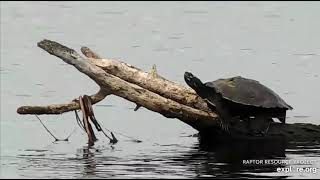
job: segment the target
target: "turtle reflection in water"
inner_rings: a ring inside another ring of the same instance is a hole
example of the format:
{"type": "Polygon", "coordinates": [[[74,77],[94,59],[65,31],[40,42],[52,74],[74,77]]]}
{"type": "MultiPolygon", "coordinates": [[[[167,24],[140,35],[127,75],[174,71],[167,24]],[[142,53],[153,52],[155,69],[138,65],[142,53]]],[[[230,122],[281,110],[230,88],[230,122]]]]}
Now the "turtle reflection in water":
{"type": "Polygon", "coordinates": [[[283,123],[285,123],[286,117],[286,111],[293,108],[285,102],[282,98],[273,91],[265,86],[254,80],[245,78],[239,76],[225,79],[219,79],[211,82],[203,83],[190,72],[185,72],[184,77],[185,81],[191,88],[195,90],[197,94],[207,102],[208,106],[220,116],[222,129],[229,132],[230,123],[239,120],[244,120],[248,122],[249,133],[255,135],[262,135],[266,134],[272,121],[272,118],[278,118],[283,123]]]}

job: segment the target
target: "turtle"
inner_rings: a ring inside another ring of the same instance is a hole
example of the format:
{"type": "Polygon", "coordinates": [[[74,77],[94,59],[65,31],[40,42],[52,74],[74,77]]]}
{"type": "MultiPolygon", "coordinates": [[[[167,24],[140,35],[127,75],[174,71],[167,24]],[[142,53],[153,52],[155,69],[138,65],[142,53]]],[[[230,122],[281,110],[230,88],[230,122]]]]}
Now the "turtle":
{"type": "Polygon", "coordinates": [[[238,76],[223,79],[223,78],[213,81],[204,83],[190,72],[185,72],[184,77],[186,83],[202,98],[207,102],[209,108],[217,113],[221,120],[221,128],[226,132],[230,133],[229,128],[231,122],[235,120],[243,120],[248,122],[249,133],[255,135],[259,134],[265,135],[268,131],[271,122],[273,122],[273,118],[277,118],[280,122],[284,124],[286,120],[286,110],[292,110],[293,108],[289,105],[277,94],[272,90],[262,84],[258,81],[238,76]]]}

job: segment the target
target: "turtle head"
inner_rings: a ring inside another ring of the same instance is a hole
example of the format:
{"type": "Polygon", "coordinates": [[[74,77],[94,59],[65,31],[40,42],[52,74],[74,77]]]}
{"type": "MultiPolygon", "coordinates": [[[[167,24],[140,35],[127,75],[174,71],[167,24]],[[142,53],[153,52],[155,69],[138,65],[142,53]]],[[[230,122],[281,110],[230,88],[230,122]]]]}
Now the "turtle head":
{"type": "Polygon", "coordinates": [[[193,89],[195,90],[200,97],[204,97],[206,93],[205,92],[206,87],[205,86],[201,81],[200,79],[195,76],[191,73],[189,72],[185,72],[184,75],[185,82],[193,89]]]}

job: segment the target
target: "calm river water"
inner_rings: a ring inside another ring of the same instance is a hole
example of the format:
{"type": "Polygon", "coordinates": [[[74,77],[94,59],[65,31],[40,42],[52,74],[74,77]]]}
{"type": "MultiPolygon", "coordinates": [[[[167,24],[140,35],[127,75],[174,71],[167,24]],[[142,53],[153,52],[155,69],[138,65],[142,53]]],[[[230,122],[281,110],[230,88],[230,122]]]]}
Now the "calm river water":
{"type": "Polygon", "coordinates": [[[1,161],[0,178],[158,178],[253,177],[320,178],[320,146],[315,144],[301,144],[278,149],[285,156],[268,158],[283,160],[299,160],[299,163],[280,166],[253,165],[243,164],[243,160],[250,158],[258,149],[247,149],[240,144],[221,147],[210,150],[201,148],[197,137],[192,136],[198,132],[176,119],[168,119],[158,114],[142,108],[138,112],[133,111],[135,104],[115,96],[111,96],[94,106],[96,116],[103,126],[114,131],[120,143],[110,146],[104,136],[98,134],[99,140],[91,150],[86,147],[86,136],[77,125],[73,112],[55,116],[39,116],[52,132],[59,138],[65,138],[73,131],[69,142],[52,143],[53,139],[44,129],[34,115],[18,115],[15,110],[21,105],[42,105],[67,102],[83,94],[94,94],[99,87],[89,78],[61,60],[45,52],[35,45],[44,38],[60,42],[79,51],[81,46],[87,46],[99,53],[103,57],[120,59],[148,72],[155,63],[160,74],[169,79],[184,84],[183,75],[187,69],[206,81],[239,75],[258,80],[272,89],[295,108],[287,114],[289,123],[309,123],[320,124],[319,97],[320,53],[320,2],[314,2],[1,2],[1,161]],[[140,139],[142,143],[136,143],[121,134],[140,139]],[[277,172],[277,167],[281,167],[288,172],[277,172]],[[297,168],[303,168],[304,172],[296,172],[297,168]],[[306,161],[312,162],[308,165],[302,163],[306,161]]]}

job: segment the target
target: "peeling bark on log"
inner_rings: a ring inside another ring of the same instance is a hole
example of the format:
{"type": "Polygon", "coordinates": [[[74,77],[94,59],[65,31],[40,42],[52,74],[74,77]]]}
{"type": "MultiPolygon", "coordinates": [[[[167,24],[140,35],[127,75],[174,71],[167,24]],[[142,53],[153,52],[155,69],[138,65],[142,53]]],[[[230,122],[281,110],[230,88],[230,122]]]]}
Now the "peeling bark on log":
{"type": "MultiPolygon", "coordinates": [[[[126,99],[137,104],[137,108],[142,106],[152,111],[157,112],[168,118],[176,118],[188,124],[200,132],[200,134],[206,134],[214,131],[219,132],[219,117],[207,107],[206,103],[190,88],[165,79],[157,74],[153,73],[148,73],[126,63],[110,59],[104,59],[86,47],[81,48],[82,53],[88,58],[82,57],[74,50],[53,41],[48,40],[44,40],[38,43],[38,46],[51,54],[60,58],[65,62],[73,66],[96,82],[101,88],[97,94],[91,96],[92,104],[99,102],[108,95],[112,94],[126,99]]],[[[318,141],[320,138],[320,126],[309,124],[287,124],[273,123],[270,127],[270,131],[272,135],[281,135],[291,140],[318,141]]],[[[20,114],[59,114],[70,111],[75,110],[80,108],[79,104],[76,100],[66,104],[60,104],[45,106],[22,106],[16,111],[20,114]]],[[[239,127],[244,125],[240,123],[239,127]]]]}

